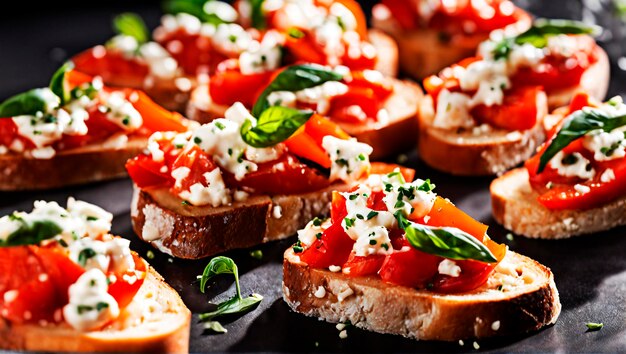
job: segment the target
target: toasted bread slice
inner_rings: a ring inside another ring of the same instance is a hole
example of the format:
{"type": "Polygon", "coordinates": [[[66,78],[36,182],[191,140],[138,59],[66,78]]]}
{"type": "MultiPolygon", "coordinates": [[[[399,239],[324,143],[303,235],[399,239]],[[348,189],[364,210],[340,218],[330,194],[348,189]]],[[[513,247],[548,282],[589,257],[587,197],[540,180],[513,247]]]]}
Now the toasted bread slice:
{"type": "Polygon", "coordinates": [[[547,107],[545,103],[545,94],[541,94],[538,104],[542,108],[538,114],[537,124],[531,129],[524,131],[513,131],[494,129],[484,132],[479,130],[475,133],[471,130],[461,132],[433,127],[434,113],[433,101],[430,96],[426,96],[420,105],[418,148],[420,158],[433,168],[456,175],[472,176],[477,175],[494,175],[505,171],[517,165],[527,159],[535,153],[536,149],[545,139],[545,134],[542,123],[547,111],[547,107]]]}
{"type": "Polygon", "coordinates": [[[196,259],[203,258],[233,249],[245,248],[276,240],[283,239],[293,235],[314,217],[329,214],[332,190],[347,191],[352,185],[344,184],[334,184],[322,190],[298,195],[253,196],[242,202],[235,202],[231,205],[221,207],[184,205],[181,200],[165,188],[155,189],[140,189],[135,185],[131,209],[131,217],[134,230],[137,235],[163,252],[179,258],[196,259]]]}
{"type": "Polygon", "coordinates": [[[533,238],[558,239],[607,230],[622,225],[626,225],[626,197],[620,198],[601,207],[585,210],[549,210],[537,201],[538,194],[530,186],[528,173],[525,168],[517,168],[492,181],[490,188],[492,201],[492,212],[495,220],[506,228],[517,234],[533,238]]]}
{"type": "MultiPolygon", "coordinates": [[[[375,8],[372,14],[372,26],[386,33],[396,40],[398,46],[400,71],[413,78],[420,80],[430,75],[439,73],[443,69],[463,59],[476,55],[476,51],[480,43],[488,38],[488,34],[483,33],[459,35],[448,38],[440,31],[426,28],[409,30],[403,30],[389,14],[388,11],[379,11],[375,8]]],[[[512,25],[517,33],[523,32],[531,26],[531,16],[525,13],[518,22],[512,25]]]]}
{"type": "Polygon", "coordinates": [[[81,332],[75,330],[66,324],[59,325],[47,324],[13,324],[0,319],[0,348],[6,349],[53,352],[67,351],[72,352],[144,352],[177,353],[188,352],[191,314],[178,295],[162,278],[154,269],[150,268],[147,277],[133,300],[116,321],[97,331],[81,332]]]}
{"type": "MultiPolygon", "coordinates": [[[[374,151],[370,158],[376,160],[406,151],[416,145],[417,118],[418,108],[424,94],[421,89],[416,83],[390,78],[386,78],[393,83],[393,93],[387,100],[383,108],[388,112],[388,118],[384,121],[370,122],[360,124],[337,122],[343,130],[360,141],[373,147],[374,151]]],[[[215,104],[211,99],[208,88],[200,85],[193,93],[187,111],[187,117],[202,123],[206,123],[223,116],[228,106],[215,104]]]]}
{"type": "Polygon", "coordinates": [[[469,293],[446,295],[424,290],[418,290],[388,283],[375,276],[353,277],[323,269],[313,269],[301,261],[291,248],[285,252],[283,267],[283,298],[294,311],[331,322],[342,323],[348,321],[357,327],[376,332],[399,335],[420,340],[456,341],[464,339],[511,335],[537,330],[556,321],[562,308],[551,270],[529,258],[510,251],[497,267],[485,285],[469,293]]]}
{"type": "Polygon", "coordinates": [[[0,156],[0,191],[39,190],[89,183],[123,177],[127,175],[125,164],[128,159],[137,155],[146,147],[148,139],[144,137],[133,137],[120,146],[112,146],[108,143],[89,145],[74,149],[59,152],[53,157],[49,159],[26,158],[23,154],[9,153],[0,156]]]}
{"type": "Polygon", "coordinates": [[[548,94],[548,104],[550,111],[559,107],[568,105],[575,94],[580,91],[588,93],[591,97],[603,102],[607,94],[610,78],[610,63],[607,53],[601,47],[597,46],[594,51],[598,61],[589,67],[582,75],[579,85],[571,88],[564,89],[554,92],[548,94]]]}
{"type": "Polygon", "coordinates": [[[398,45],[394,39],[384,32],[377,29],[368,29],[368,38],[371,44],[376,48],[377,54],[377,61],[374,69],[381,72],[383,75],[391,77],[397,77],[399,69],[399,52],[398,45]]]}

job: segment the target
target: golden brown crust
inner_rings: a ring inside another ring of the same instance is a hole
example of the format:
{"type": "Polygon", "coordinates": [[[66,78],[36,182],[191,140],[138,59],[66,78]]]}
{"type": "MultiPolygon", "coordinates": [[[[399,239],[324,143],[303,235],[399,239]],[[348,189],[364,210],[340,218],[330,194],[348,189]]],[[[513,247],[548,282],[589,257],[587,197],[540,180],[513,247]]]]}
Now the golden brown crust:
{"type": "Polygon", "coordinates": [[[291,248],[286,251],[283,266],[283,298],[294,311],[331,322],[350,322],[357,327],[376,332],[400,335],[421,340],[455,341],[462,339],[512,335],[533,331],[555,322],[560,312],[561,306],[551,270],[531,259],[509,251],[486,285],[469,293],[449,295],[441,294],[385,283],[377,277],[351,277],[321,269],[314,269],[300,261],[291,248]],[[498,291],[498,278],[513,277],[517,285],[506,286],[506,291],[498,291]],[[319,292],[321,286],[325,291],[319,292]]]}
{"type": "MultiPolygon", "coordinates": [[[[436,74],[445,68],[465,58],[475,56],[478,45],[488,38],[488,34],[482,33],[471,35],[457,35],[443,41],[441,32],[429,29],[402,30],[392,17],[383,17],[375,10],[372,17],[372,26],[385,32],[398,42],[400,70],[404,73],[416,79],[420,80],[430,75],[436,74]]],[[[531,16],[525,13],[514,26],[519,33],[531,27],[531,16]]]]}
{"type": "Polygon", "coordinates": [[[106,144],[91,145],[75,149],[60,152],[50,159],[43,159],[25,158],[22,154],[10,153],[0,156],[0,190],[5,191],[34,190],[41,190],[89,183],[123,177],[127,175],[125,164],[127,160],[139,154],[147,146],[147,138],[139,137],[129,138],[128,143],[121,148],[113,147],[106,147],[106,144]]]}
{"type": "Polygon", "coordinates": [[[429,165],[439,170],[453,174],[469,176],[480,175],[493,175],[507,170],[526,160],[534,154],[537,147],[545,140],[545,134],[542,123],[547,109],[544,96],[542,108],[535,126],[531,129],[524,131],[516,131],[492,130],[475,134],[471,131],[459,133],[445,129],[433,128],[432,123],[434,116],[434,110],[431,96],[425,96],[420,106],[418,149],[420,158],[429,165]]]}
{"type": "Polygon", "coordinates": [[[538,194],[530,187],[527,169],[519,168],[510,171],[492,182],[490,188],[492,204],[492,212],[495,220],[506,228],[519,235],[533,238],[558,239],[607,230],[622,225],[626,225],[626,197],[620,198],[603,206],[582,211],[578,210],[549,210],[537,201],[538,194]]]}
{"type": "Polygon", "coordinates": [[[253,196],[243,202],[236,202],[231,205],[220,207],[183,205],[182,200],[172,194],[166,189],[140,189],[135,186],[135,190],[131,207],[131,217],[134,230],[141,239],[149,242],[163,252],[179,258],[197,259],[206,257],[233,249],[252,247],[267,242],[281,239],[294,235],[297,230],[302,228],[314,217],[328,214],[333,190],[346,190],[351,186],[343,184],[334,184],[327,188],[316,192],[295,195],[271,196],[253,196]]]}
{"type": "MultiPolygon", "coordinates": [[[[361,142],[369,144],[374,150],[370,158],[376,161],[406,151],[415,146],[417,137],[417,114],[419,105],[424,93],[418,85],[410,81],[394,79],[389,77],[385,79],[392,82],[394,90],[392,94],[387,100],[383,108],[387,111],[388,117],[387,121],[373,122],[368,122],[364,124],[338,123],[346,132],[361,142]]],[[[206,86],[199,86],[193,93],[187,109],[187,116],[191,119],[202,123],[206,123],[223,116],[228,107],[212,102],[206,86]]]]}
{"type": "Polygon", "coordinates": [[[588,68],[583,74],[579,85],[575,87],[561,90],[548,94],[548,106],[551,111],[556,108],[568,105],[575,94],[580,91],[588,93],[593,98],[602,102],[605,99],[608,89],[610,78],[610,63],[607,53],[601,47],[596,46],[595,51],[598,61],[588,68]]]}
{"type": "Polygon", "coordinates": [[[74,352],[139,352],[182,353],[188,353],[191,314],[178,295],[163,279],[154,269],[150,268],[147,278],[128,308],[123,311],[118,320],[100,331],[84,332],[79,332],[66,325],[50,325],[40,326],[33,324],[26,324],[16,325],[0,319],[0,348],[4,349],[55,352],[65,351],[74,352]],[[147,301],[155,301],[159,305],[153,313],[143,312],[147,301]]]}

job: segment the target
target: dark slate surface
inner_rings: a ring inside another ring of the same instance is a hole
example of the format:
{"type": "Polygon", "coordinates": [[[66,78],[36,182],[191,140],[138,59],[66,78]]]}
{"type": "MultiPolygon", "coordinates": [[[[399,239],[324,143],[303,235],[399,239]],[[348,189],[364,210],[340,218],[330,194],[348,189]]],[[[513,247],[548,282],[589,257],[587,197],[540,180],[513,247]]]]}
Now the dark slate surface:
{"type": "MultiPolygon", "coordinates": [[[[556,325],[532,334],[511,338],[479,341],[480,350],[515,352],[626,352],[626,240],[626,228],[562,241],[539,241],[516,237],[511,241],[504,236],[508,233],[496,224],[490,215],[489,178],[456,178],[432,171],[410,154],[408,165],[418,170],[418,177],[433,179],[441,195],[448,197],[474,217],[490,225],[490,235],[498,241],[508,244],[511,249],[534,258],[553,269],[561,297],[563,311],[556,325]],[[586,332],[585,322],[604,322],[604,328],[597,332],[586,332]]],[[[241,317],[224,323],[229,333],[221,335],[205,334],[195,316],[193,320],[190,346],[191,352],[221,351],[247,352],[252,351],[290,352],[297,351],[342,352],[375,352],[386,351],[409,352],[452,352],[473,350],[471,342],[462,347],[457,343],[418,342],[397,337],[366,332],[353,328],[348,329],[348,338],[341,340],[334,325],[292,313],[281,299],[282,252],[295,240],[291,239],[258,247],[264,253],[261,261],[249,257],[249,249],[227,253],[239,264],[243,293],[258,292],[266,298],[257,309],[241,317]]],[[[0,98],[37,86],[44,86],[52,72],[65,57],[95,44],[101,43],[111,36],[109,25],[111,17],[119,11],[136,10],[143,14],[151,25],[157,24],[159,12],[156,2],[112,1],[106,4],[88,4],[68,1],[51,3],[41,8],[22,2],[14,12],[1,12],[0,21],[0,98]]],[[[55,200],[63,203],[70,196],[98,204],[114,213],[114,232],[132,240],[131,247],[144,256],[150,248],[134,235],[130,226],[129,209],[131,186],[127,179],[93,185],[45,192],[19,193],[0,193],[0,216],[15,210],[31,210],[33,201],[38,199],[55,200]]],[[[186,303],[195,314],[211,309],[210,301],[218,302],[234,293],[234,287],[230,279],[219,279],[204,295],[199,292],[195,277],[200,274],[207,261],[179,261],[156,252],[156,258],[150,262],[182,296],[186,303]]],[[[527,1],[522,4],[545,16],[578,17],[583,16],[577,1],[527,1]]],[[[614,66],[611,94],[626,94],[625,73],[614,66]]],[[[624,45],[623,39],[616,46],[624,45]]]]}

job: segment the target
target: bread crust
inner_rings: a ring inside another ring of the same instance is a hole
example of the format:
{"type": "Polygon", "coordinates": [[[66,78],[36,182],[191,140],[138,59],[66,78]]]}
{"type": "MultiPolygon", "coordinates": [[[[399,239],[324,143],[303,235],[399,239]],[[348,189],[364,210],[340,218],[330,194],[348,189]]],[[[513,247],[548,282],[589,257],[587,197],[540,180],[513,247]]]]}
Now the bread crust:
{"type": "MultiPolygon", "coordinates": [[[[375,151],[369,157],[373,160],[379,160],[408,150],[415,146],[417,138],[417,116],[419,104],[423,98],[423,92],[418,85],[410,81],[396,79],[388,77],[393,86],[393,93],[386,101],[383,108],[388,112],[388,119],[384,121],[368,122],[361,124],[338,122],[340,127],[359,141],[371,145],[375,151]]],[[[187,116],[191,119],[203,123],[207,123],[217,118],[223,117],[225,112],[229,107],[216,104],[210,99],[207,86],[199,86],[193,93],[187,109],[187,116]]]]}
{"type": "Polygon", "coordinates": [[[384,282],[376,276],[352,277],[322,269],[315,269],[300,261],[291,248],[285,252],[283,267],[283,298],[294,311],[331,322],[350,322],[357,327],[375,332],[399,335],[420,340],[456,341],[463,339],[513,335],[537,330],[556,321],[561,309],[558,292],[551,271],[546,267],[529,258],[510,251],[492,275],[486,285],[469,293],[448,295],[413,289],[384,282]],[[519,284],[504,291],[497,290],[499,279],[520,278],[519,284]],[[320,287],[324,288],[324,296],[315,296],[320,287]]]}
{"type": "Polygon", "coordinates": [[[607,54],[600,46],[596,45],[594,52],[598,59],[598,61],[589,67],[583,74],[580,81],[580,84],[574,87],[564,89],[554,92],[548,93],[548,104],[550,111],[556,108],[569,105],[570,101],[576,93],[581,91],[589,94],[593,98],[600,101],[604,101],[608,90],[610,78],[610,62],[607,54]]]}
{"type": "Polygon", "coordinates": [[[456,175],[469,176],[492,175],[503,172],[515,166],[529,158],[535,153],[536,149],[545,139],[545,133],[542,122],[547,112],[544,93],[540,105],[541,109],[535,127],[525,131],[509,131],[493,129],[485,133],[474,134],[470,131],[459,133],[445,129],[436,128],[431,125],[435,116],[432,97],[428,95],[420,103],[418,149],[420,158],[433,168],[456,175]]]}
{"type": "MultiPolygon", "coordinates": [[[[382,17],[378,11],[372,11],[372,23],[373,27],[383,31],[391,36],[398,43],[400,71],[407,75],[419,80],[439,72],[443,69],[465,58],[475,56],[477,48],[482,41],[488,39],[488,33],[481,33],[469,35],[459,35],[453,36],[447,41],[442,41],[442,35],[440,31],[426,28],[407,30],[401,29],[392,17],[382,17]]],[[[511,25],[518,34],[530,28],[532,19],[529,14],[524,12],[516,23],[511,25]]]]}
{"type": "Polygon", "coordinates": [[[231,205],[219,207],[183,205],[182,200],[172,194],[165,188],[153,188],[141,189],[135,186],[131,209],[131,217],[134,231],[143,240],[149,242],[161,251],[178,258],[195,259],[203,258],[234,249],[247,248],[268,242],[286,238],[293,235],[314,217],[329,214],[332,190],[345,191],[352,186],[345,184],[334,184],[320,191],[295,195],[261,196],[253,196],[242,202],[235,202],[231,205]]]}
{"type": "Polygon", "coordinates": [[[119,178],[126,176],[125,164],[127,160],[137,155],[146,147],[148,138],[143,137],[131,137],[123,147],[108,146],[104,144],[96,144],[59,152],[53,157],[49,159],[26,158],[23,154],[9,153],[0,156],[0,191],[39,190],[57,188],[119,178]]]}
{"type": "Polygon", "coordinates": [[[537,201],[538,193],[530,186],[528,173],[525,168],[517,168],[494,180],[490,186],[493,216],[498,223],[517,234],[531,238],[560,239],[607,230],[622,225],[626,225],[626,197],[622,197],[603,206],[586,210],[549,210],[537,201]]]}
{"type": "Polygon", "coordinates": [[[141,352],[184,353],[188,352],[191,314],[178,295],[151,266],[146,279],[131,304],[121,314],[118,320],[99,331],[85,332],[76,331],[67,324],[55,325],[50,324],[42,326],[33,324],[12,324],[7,321],[0,319],[0,348],[12,350],[21,350],[55,352],[65,351],[74,352],[141,352]],[[148,301],[156,301],[161,307],[160,311],[152,317],[144,315],[142,311],[148,301]]]}
{"type": "Polygon", "coordinates": [[[392,37],[380,30],[372,28],[373,29],[368,29],[368,38],[370,43],[376,48],[377,60],[374,69],[381,72],[384,75],[390,77],[397,77],[399,69],[399,51],[397,42],[392,37]]]}

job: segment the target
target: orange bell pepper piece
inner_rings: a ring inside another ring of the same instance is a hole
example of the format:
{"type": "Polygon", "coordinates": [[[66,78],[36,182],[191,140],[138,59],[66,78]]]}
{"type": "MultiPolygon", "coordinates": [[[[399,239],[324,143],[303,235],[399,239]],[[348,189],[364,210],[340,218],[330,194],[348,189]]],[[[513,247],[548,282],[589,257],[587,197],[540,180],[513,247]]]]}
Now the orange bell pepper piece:
{"type": "Polygon", "coordinates": [[[488,226],[477,221],[454,205],[449,201],[438,196],[435,201],[433,207],[428,215],[428,221],[426,224],[430,226],[441,227],[455,227],[468,233],[475,237],[482,242],[484,240],[488,227],[488,226]]]}
{"type": "Polygon", "coordinates": [[[316,142],[316,140],[306,133],[304,127],[300,127],[290,138],[285,141],[286,145],[291,152],[298,156],[312,161],[325,168],[331,168],[331,162],[329,157],[325,150],[316,142]]]}
{"type": "Polygon", "coordinates": [[[168,131],[183,132],[187,131],[187,127],[183,123],[181,115],[175,112],[168,111],[154,102],[144,92],[137,90],[126,89],[126,96],[136,109],[139,111],[143,118],[143,126],[153,132],[162,131],[168,131]]]}
{"type": "Polygon", "coordinates": [[[323,138],[328,135],[333,136],[337,138],[346,140],[350,139],[350,135],[345,132],[336,124],[330,120],[318,114],[314,114],[307,122],[305,125],[305,132],[316,141],[317,144],[321,146],[323,138]]]}

